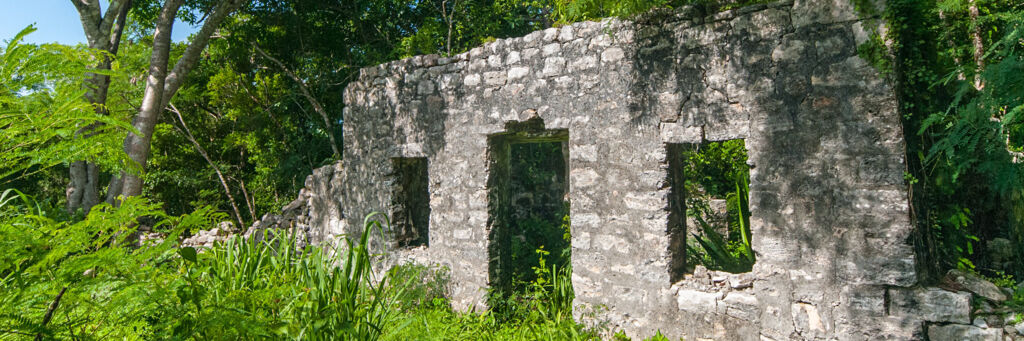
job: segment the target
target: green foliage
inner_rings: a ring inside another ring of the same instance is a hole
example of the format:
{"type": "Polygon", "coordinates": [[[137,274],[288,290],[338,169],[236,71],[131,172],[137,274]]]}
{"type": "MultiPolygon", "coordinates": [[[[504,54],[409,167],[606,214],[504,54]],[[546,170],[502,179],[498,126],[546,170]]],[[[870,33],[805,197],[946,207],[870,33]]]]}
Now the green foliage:
{"type": "Polygon", "coordinates": [[[188,248],[181,249],[185,284],[176,293],[182,304],[193,307],[179,317],[173,333],[199,339],[238,339],[263,338],[317,340],[321,339],[374,340],[382,335],[384,326],[393,319],[395,298],[402,290],[389,284],[388,277],[373,279],[367,240],[374,230],[380,230],[380,223],[368,217],[362,237],[355,241],[346,239],[341,251],[314,247],[301,250],[294,248],[294,236],[279,235],[263,242],[234,238],[194,258],[195,253],[188,248]]]}
{"type": "Polygon", "coordinates": [[[986,55],[987,60],[996,62],[988,65],[980,75],[985,85],[979,92],[970,81],[956,81],[957,70],[947,76],[940,84],[946,86],[956,83],[958,90],[947,110],[932,114],[922,121],[918,134],[932,134],[938,138],[928,151],[927,161],[945,163],[951,170],[951,181],[957,182],[963,174],[973,174],[986,177],[991,190],[1001,195],[1005,195],[1020,187],[1024,178],[1020,166],[1013,162],[1010,152],[1022,148],[1012,142],[1021,138],[1024,110],[1024,80],[1019,75],[1024,72],[1024,43],[1020,42],[1024,34],[1024,19],[1019,19],[1007,26],[1009,33],[990,47],[986,55]]]}
{"type": "Polygon", "coordinates": [[[623,1],[617,0],[552,0],[550,5],[552,9],[551,14],[552,19],[559,24],[569,24],[575,22],[589,20],[596,20],[607,17],[613,17],[626,18],[647,12],[654,8],[665,7],[669,8],[687,5],[693,5],[701,7],[707,12],[712,13],[737,8],[754,4],[772,2],[767,0],[726,1],[718,0],[627,0],[623,1]]]}
{"type": "Polygon", "coordinates": [[[491,293],[494,301],[491,305],[502,306],[498,303],[516,299],[498,297],[526,293],[533,282],[541,280],[542,272],[535,271],[539,263],[542,270],[552,266],[564,268],[569,266],[571,256],[569,212],[569,203],[564,199],[567,190],[566,166],[561,142],[546,143],[519,143],[510,145],[510,193],[516,193],[509,208],[508,227],[508,252],[507,271],[508,277],[503,279],[499,290],[491,293]]]}
{"type": "Polygon", "coordinates": [[[123,121],[97,114],[85,98],[86,89],[82,85],[88,65],[96,63],[102,54],[97,51],[54,44],[38,45],[22,44],[22,38],[36,30],[31,26],[18,33],[0,52],[0,123],[0,129],[4,137],[0,142],[0,186],[73,160],[90,160],[108,169],[119,168],[127,159],[114,142],[132,128],[123,121]],[[89,134],[80,134],[79,130],[88,126],[97,127],[89,134]]]}
{"type": "Polygon", "coordinates": [[[700,234],[693,234],[692,238],[688,238],[687,249],[687,264],[701,264],[709,269],[727,271],[736,273],[750,271],[755,259],[754,252],[751,247],[749,200],[749,168],[744,140],[729,140],[720,142],[708,142],[683,151],[683,173],[685,185],[687,216],[698,224],[700,234]],[[710,205],[711,199],[726,199],[726,216],[723,222],[710,205]],[[725,236],[718,230],[726,230],[725,236]]]}
{"type": "MultiPolygon", "coordinates": [[[[660,329],[656,334],[650,337],[643,339],[645,341],[669,341],[668,338],[661,334],[660,329]]],[[[631,341],[632,339],[621,330],[613,335],[613,340],[618,341],[631,341]]],[[[681,341],[684,339],[679,339],[681,341]]]]}
{"type": "MultiPolygon", "coordinates": [[[[569,261],[569,247],[562,249],[559,254],[549,266],[548,257],[552,252],[545,250],[544,245],[540,245],[534,251],[534,257],[528,258],[520,256],[515,264],[518,272],[513,275],[513,290],[509,292],[493,291],[489,293],[489,301],[500,321],[523,319],[527,317],[537,315],[549,319],[565,319],[572,320],[574,292],[571,282],[571,265],[569,261]],[[523,266],[529,266],[530,273],[524,272],[523,266]],[[535,263],[526,263],[531,260],[535,263]]],[[[567,245],[571,239],[568,232],[568,214],[563,219],[562,229],[566,232],[562,235],[563,243],[567,245]]],[[[517,247],[523,247],[520,242],[517,247]]]]}
{"type": "Polygon", "coordinates": [[[402,293],[400,288],[389,284],[388,278],[373,279],[367,246],[370,233],[381,224],[368,218],[362,238],[355,241],[347,240],[341,251],[319,248],[295,249],[293,237],[275,236],[263,241],[232,239],[200,254],[191,248],[176,249],[178,237],[183,230],[207,228],[226,217],[207,208],[177,218],[164,214],[159,206],[139,197],[127,198],[116,208],[104,204],[96,207],[84,221],[74,223],[57,221],[42,215],[46,210],[28,196],[9,190],[0,196],[0,309],[0,337],[41,335],[59,339],[247,339],[262,338],[374,340],[382,335],[384,326],[394,318],[394,299],[402,293]],[[152,222],[155,228],[172,231],[164,239],[144,243],[140,248],[129,247],[140,217],[152,222]],[[49,308],[59,292],[64,292],[55,309],[49,308]],[[48,311],[59,317],[43,323],[48,311]]]}
{"type": "Polygon", "coordinates": [[[995,276],[989,277],[984,278],[999,287],[1009,288],[1013,289],[1016,288],[1017,284],[1012,275],[1007,274],[1001,271],[996,271],[995,276]]]}
{"type": "MultiPolygon", "coordinates": [[[[926,278],[937,279],[947,268],[958,267],[990,274],[1002,270],[1018,275],[1024,274],[1024,269],[1018,265],[1011,269],[994,268],[984,250],[988,240],[1005,237],[1018,245],[1024,245],[1024,198],[1020,190],[1024,174],[1014,155],[1021,147],[1020,137],[1021,126],[1015,110],[1021,106],[1021,19],[1024,15],[1024,5],[1014,1],[984,1],[946,0],[937,2],[895,1],[888,2],[883,16],[889,26],[886,38],[893,57],[891,64],[896,82],[907,145],[908,179],[911,185],[915,219],[920,227],[914,239],[926,278]],[[980,15],[974,18],[970,13],[970,5],[976,6],[980,15]],[[980,38],[981,50],[977,50],[974,37],[980,38]],[[980,64],[975,61],[975,52],[981,57],[980,64]],[[975,88],[976,81],[984,86],[975,88]]],[[[1024,255],[1017,251],[1017,265],[1024,255]]]]}
{"type": "Polygon", "coordinates": [[[605,17],[624,17],[645,12],[653,8],[684,2],[680,1],[664,0],[629,0],[625,1],[609,0],[554,0],[552,16],[560,23],[565,24],[579,21],[599,19],[605,17]]]}
{"type": "Polygon", "coordinates": [[[730,218],[728,222],[730,237],[734,234],[739,236],[738,240],[734,238],[727,239],[717,232],[714,226],[706,221],[703,217],[708,215],[707,211],[694,210],[692,217],[700,224],[702,235],[693,234],[693,239],[697,244],[688,244],[688,255],[692,255],[699,263],[712,270],[720,270],[733,273],[750,272],[755,261],[755,255],[751,245],[751,235],[749,224],[748,191],[749,185],[745,179],[737,179],[735,186],[735,192],[728,197],[730,218]]]}
{"type": "MultiPolygon", "coordinates": [[[[331,148],[322,121],[301,96],[291,80],[282,74],[251,63],[247,53],[245,63],[240,65],[237,47],[224,40],[214,40],[207,49],[205,57],[190,74],[187,81],[171,102],[179,112],[200,145],[223,173],[245,221],[253,221],[266,213],[278,210],[295,196],[312,169],[331,163],[331,148]]],[[[189,139],[176,113],[166,110],[155,129],[152,145],[153,150],[146,173],[144,194],[157,201],[163,202],[168,213],[181,214],[209,204],[222,211],[230,212],[231,207],[214,170],[202,157],[189,139]]],[[[112,84],[108,104],[114,114],[132,114],[142,93],[143,82],[138,82],[139,76],[116,78],[112,84]]],[[[148,65],[149,47],[142,43],[126,42],[121,47],[114,69],[125,75],[143,75],[148,65]]],[[[333,87],[329,89],[313,89],[317,93],[341,90],[333,87]]],[[[171,56],[179,55],[184,47],[177,46],[171,56]]],[[[340,106],[332,114],[340,118],[340,106]]],[[[324,99],[324,105],[335,104],[324,99]]],[[[340,123],[336,128],[340,137],[340,123]]]]}
{"type": "Polygon", "coordinates": [[[744,141],[739,139],[719,142],[707,142],[684,152],[685,167],[683,173],[686,180],[686,192],[689,197],[710,196],[716,198],[724,198],[734,192],[737,181],[746,181],[749,177],[749,167],[746,163],[747,159],[747,154],[744,141]]]}
{"type": "Polygon", "coordinates": [[[550,254],[541,247],[536,251],[539,256],[538,266],[532,267],[537,278],[531,283],[529,293],[533,295],[530,299],[530,306],[545,318],[556,320],[572,319],[574,293],[571,281],[572,266],[567,264],[562,266],[556,265],[548,266],[545,257],[550,254]]]}
{"type": "Polygon", "coordinates": [[[430,306],[406,313],[401,321],[382,338],[386,340],[600,340],[597,334],[570,320],[549,320],[534,315],[521,320],[500,320],[490,311],[479,313],[455,313],[444,300],[437,300],[430,306]]]}
{"type": "Polygon", "coordinates": [[[981,276],[999,287],[1009,289],[1012,293],[1007,301],[1002,302],[1002,306],[1010,309],[1010,316],[1012,316],[1015,323],[1021,323],[1022,319],[1024,319],[1024,286],[1015,281],[1013,276],[1000,271],[996,271],[994,276],[981,276]]]}
{"type": "Polygon", "coordinates": [[[536,270],[543,273],[542,280],[534,281],[526,294],[509,299],[510,305],[501,310],[490,309],[480,313],[455,313],[445,299],[436,297],[429,301],[404,311],[401,318],[392,326],[384,337],[385,340],[407,340],[411,339],[430,340],[526,340],[548,339],[567,340],[599,340],[599,331],[587,328],[573,321],[572,310],[572,287],[570,282],[571,268],[546,267],[539,263],[536,270]]]}
{"type": "Polygon", "coordinates": [[[128,198],[117,208],[104,204],[96,207],[86,219],[76,223],[57,221],[39,213],[47,212],[28,196],[20,195],[21,206],[6,200],[0,220],[0,252],[3,256],[0,266],[0,309],[6,316],[0,320],[0,336],[39,334],[59,339],[112,337],[134,339],[154,335],[170,335],[162,333],[173,320],[167,316],[177,316],[181,307],[170,300],[173,296],[173,287],[181,282],[173,270],[175,255],[172,247],[181,230],[208,226],[223,217],[206,208],[189,215],[174,217],[163,214],[159,206],[140,198],[128,198]],[[125,247],[138,226],[137,217],[145,216],[157,226],[173,227],[173,231],[166,240],[153,242],[137,249],[125,247]],[[66,290],[53,315],[58,317],[44,325],[43,318],[58,293],[66,290]]]}
{"type": "Polygon", "coordinates": [[[890,75],[893,71],[892,63],[889,57],[889,52],[881,36],[877,32],[873,32],[869,37],[869,40],[857,46],[858,56],[867,61],[877,70],[883,75],[890,75]]]}
{"type": "Polygon", "coordinates": [[[32,337],[37,334],[56,339],[186,339],[209,340],[244,339],[334,339],[357,340],[425,338],[526,340],[549,337],[570,340],[597,339],[597,334],[572,321],[571,270],[537,266],[543,280],[533,283],[530,299],[521,301],[520,314],[511,320],[488,311],[482,314],[453,312],[443,297],[447,273],[414,266],[394,268],[384,278],[373,278],[368,248],[369,236],[383,227],[369,216],[359,240],[347,240],[341,249],[294,248],[294,235],[272,235],[263,241],[233,238],[201,253],[192,248],[176,248],[178,236],[182,230],[208,227],[226,217],[207,208],[179,218],[165,215],[159,206],[139,197],[127,198],[120,207],[98,205],[86,219],[77,223],[59,222],[37,214],[47,211],[30,197],[8,190],[0,198],[0,312],[0,338],[32,337]],[[126,247],[141,215],[172,233],[163,240],[148,241],[137,248],[126,247]],[[66,291],[52,313],[56,317],[44,325],[42,321],[58,292],[66,291]]]}
{"type": "Polygon", "coordinates": [[[450,280],[450,270],[444,267],[430,267],[414,263],[408,263],[392,267],[386,274],[395,286],[403,289],[396,298],[399,307],[403,312],[433,305],[439,300],[443,301],[448,293],[448,288],[450,280]]]}

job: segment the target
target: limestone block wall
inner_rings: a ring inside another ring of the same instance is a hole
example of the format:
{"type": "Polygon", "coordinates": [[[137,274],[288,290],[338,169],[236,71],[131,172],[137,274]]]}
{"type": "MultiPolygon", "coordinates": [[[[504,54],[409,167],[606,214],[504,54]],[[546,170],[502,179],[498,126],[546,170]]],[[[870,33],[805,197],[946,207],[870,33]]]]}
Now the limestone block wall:
{"type": "Polygon", "coordinates": [[[445,265],[452,271],[452,300],[458,309],[486,306],[490,234],[488,137],[505,132],[507,123],[541,118],[545,129],[567,129],[571,210],[573,282],[578,308],[599,308],[596,318],[633,335],[649,335],[658,330],[670,338],[768,340],[799,339],[921,339],[925,326],[915,304],[894,305],[892,296],[913,295],[916,282],[914,253],[907,240],[911,230],[903,172],[903,141],[893,90],[883,77],[856,54],[856,45],[868,37],[847,0],[813,0],[756,5],[708,15],[691,8],[651,14],[637,21],[584,22],[497,41],[453,57],[419,56],[368,68],[345,90],[344,159],[339,187],[341,217],[325,223],[335,235],[342,229],[354,234],[368,212],[387,212],[394,181],[393,157],[426,157],[429,181],[429,246],[389,250],[393,259],[445,265]],[[753,244],[758,259],[751,273],[729,274],[698,270],[675,283],[670,280],[669,195],[667,144],[745,138],[751,166],[750,201],[753,244]]]}

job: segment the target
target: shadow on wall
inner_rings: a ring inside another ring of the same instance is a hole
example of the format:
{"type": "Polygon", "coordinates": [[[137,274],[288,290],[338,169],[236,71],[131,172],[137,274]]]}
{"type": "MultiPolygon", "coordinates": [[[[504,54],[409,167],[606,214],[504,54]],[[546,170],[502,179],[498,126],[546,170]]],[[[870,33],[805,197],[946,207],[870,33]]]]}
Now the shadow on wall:
{"type": "MultiPolygon", "coordinates": [[[[430,173],[430,162],[447,144],[445,123],[449,117],[449,106],[441,89],[454,89],[454,83],[461,80],[449,75],[442,77],[428,77],[424,71],[445,67],[438,64],[438,55],[430,55],[397,61],[365,69],[364,79],[387,75],[384,80],[386,86],[356,82],[346,90],[344,150],[347,156],[343,159],[345,172],[346,202],[344,219],[348,228],[344,233],[357,238],[362,232],[357,227],[362,226],[362,217],[371,212],[394,206],[391,196],[400,191],[402,166],[391,159],[403,159],[420,158],[426,161],[426,172],[430,173]],[[378,160],[374,162],[357,162],[353,160],[378,160]]],[[[373,238],[371,245],[373,250],[380,251],[387,249],[386,241],[373,238]]],[[[430,188],[429,179],[425,179],[423,184],[430,188]]]]}
{"type": "MultiPolygon", "coordinates": [[[[902,141],[895,100],[885,79],[857,56],[850,22],[792,28],[789,13],[768,9],[763,14],[781,13],[770,26],[752,25],[748,16],[717,22],[703,22],[704,14],[678,15],[673,12],[656,12],[638,21],[633,61],[635,69],[631,93],[634,125],[676,125],[703,131],[700,142],[745,138],[751,163],[750,204],[754,250],[766,253],[757,259],[759,266],[801,270],[808,274],[820,274],[820,280],[796,284],[788,275],[765,279],[765,284],[787,290],[826,293],[805,303],[818,306],[827,322],[842,314],[854,316],[865,312],[833,311],[832,303],[841,301],[840,293],[833,289],[845,285],[889,285],[908,286],[916,283],[909,234],[905,205],[886,206],[882,203],[902,203],[906,198],[892,198],[902,192],[902,141]],[[671,21],[679,17],[697,18],[695,23],[671,21]],[[678,25],[692,25],[692,29],[678,29],[678,25]]],[[[761,302],[782,308],[781,316],[797,316],[796,297],[782,297],[779,302],[761,302]]],[[[885,289],[876,290],[880,298],[885,289]]]]}

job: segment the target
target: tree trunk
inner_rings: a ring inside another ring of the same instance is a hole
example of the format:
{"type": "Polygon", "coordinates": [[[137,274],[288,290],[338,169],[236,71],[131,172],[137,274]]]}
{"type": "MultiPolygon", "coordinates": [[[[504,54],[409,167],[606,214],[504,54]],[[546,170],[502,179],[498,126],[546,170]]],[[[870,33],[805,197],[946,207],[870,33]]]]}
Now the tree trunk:
{"type": "MultiPolygon", "coordinates": [[[[130,132],[124,142],[123,147],[128,157],[144,171],[149,156],[152,134],[159,116],[162,110],[163,96],[167,73],[167,68],[171,43],[171,31],[177,12],[183,0],[167,0],[164,5],[158,18],[155,29],[152,54],[143,98],[139,113],[133,121],[133,126],[142,135],[130,132]]],[[[142,188],[142,178],[136,173],[122,172],[120,189],[110,188],[115,191],[117,196],[136,196],[141,194],[142,188]]]]}
{"type": "Polygon", "coordinates": [[[981,27],[978,21],[979,14],[979,9],[975,0],[970,0],[968,9],[972,30],[971,35],[974,49],[973,54],[976,68],[974,78],[974,85],[975,89],[980,90],[984,87],[982,80],[981,74],[984,68],[984,63],[983,59],[984,53],[984,47],[981,32],[981,27]]]}
{"type": "Polygon", "coordinates": [[[256,213],[254,204],[253,199],[248,193],[244,180],[238,179],[240,183],[240,188],[243,194],[243,198],[247,206],[251,220],[251,221],[256,222],[256,213]]]}
{"type": "MultiPolygon", "coordinates": [[[[127,13],[131,6],[131,0],[123,1],[111,1],[106,14],[101,16],[98,0],[71,0],[79,12],[82,23],[90,48],[106,51],[110,54],[103,56],[103,60],[96,66],[96,70],[110,70],[112,61],[111,57],[117,53],[126,19],[127,13]]],[[[72,162],[69,171],[69,183],[66,192],[67,203],[66,208],[69,214],[81,209],[87,214],[99,201],[99,168],[95,163],[83,160],[72,162]]],[[[105,106],[109,85],[109,76],[90,73],[84,85],[88,88],[85,98],[94,106],[94,110],[99,114],[106,114],[105,106]]],[[[94,124],[82,128],[78,131],[79,135],[88,135],[97,128],[94,124]]]]}
{"type": "MultiPolygon", "coordinates": [[[[224,0],[218,3],[175,65],[169,74],[168,69],[170,46],[170,35],[177,11],[184,0],[166,0],[156,23],[149,73],[139,113],[133,121],[133,125],[140,134],[129,133],[124,142],[123,147],[130,159],[139,166],[142,173],[145,171],[150,151],[153,131],[160,115],[167,106],[169,101],[180,87],[186,75],[195,65],[213,33],[224,19],[241,4],[241,0],[224,0]]],[[[119,197],[127,197],[141,195],[143,182],[140,174],[133,172],[121,172],[121,176],[112,180],[108,190],[107,201],[115,205],[119,197]]]]}
{"type": "Polygon", "coordinates": [[[96,164],[88,161],[76,161],[71,163],[69,171],[70,179],[66,194],[67,202],[66,209],[69,214],[73,214],[81,208],[87,215],[92,207],[99,204],[99,172],[96,164]]]}

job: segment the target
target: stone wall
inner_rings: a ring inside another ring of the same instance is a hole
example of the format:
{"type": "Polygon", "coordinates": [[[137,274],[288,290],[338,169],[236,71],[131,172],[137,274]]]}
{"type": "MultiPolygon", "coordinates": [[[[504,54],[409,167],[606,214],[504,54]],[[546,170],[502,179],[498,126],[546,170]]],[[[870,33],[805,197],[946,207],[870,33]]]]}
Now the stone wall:
{"type": "Polygon", "coordinates": [[[938,330],[968,328],[971,295],[917,286],[913,248],[906,242],[912,229],[904,181],[903,141],[893,90],[880,74],[856,54],[856,46],[868,37],[847,0],[813,0],[755,5],[708,15],[690,7],[650,14],[635,22],[612,20],[579,23],[493,42],[454,57],[420,56],[364,69],[345,91],[344,162],[319,191],[306,219],[318,241],[343,233],[355,234],[369,212],[388,212],[395,192],[393,158],[427,158],[429,203],[429,246],[389,249],[390,264],[408,260],[446,266],[452,271],[452,302],[459,309],[485,306],[491,253],[489,237],[496,221],[489,213],[495,164],[487,141],[517,122],[543,122],[543,130],[567,130],[572,233],[573,282],[580,311],[597,311],[586,321],[601,320],[632,335],[650,335],[659,330],[671,339],[919,339],[938,330]],[[711,272],[700,267],[673,283],[669,220],[668,145],[745,138],[749,156],[751,226],[757,261],[751,273],[738,274],[711,272]]]}

